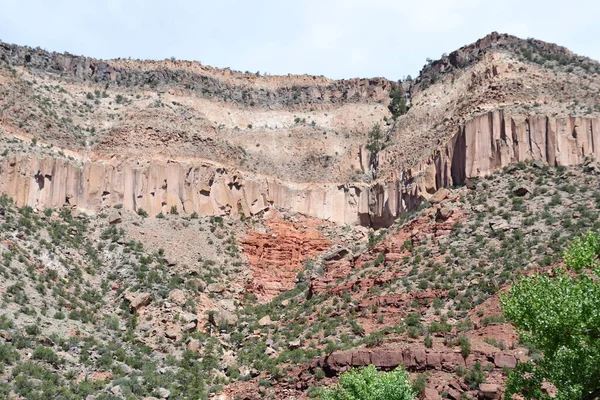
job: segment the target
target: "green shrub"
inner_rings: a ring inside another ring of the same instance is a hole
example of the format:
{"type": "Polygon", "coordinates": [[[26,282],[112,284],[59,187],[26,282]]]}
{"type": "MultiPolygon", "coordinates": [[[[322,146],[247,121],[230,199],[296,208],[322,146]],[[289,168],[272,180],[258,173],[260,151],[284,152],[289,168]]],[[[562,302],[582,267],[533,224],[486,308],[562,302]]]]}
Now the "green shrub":
{"type": "Polygon", "coordinates": [[[325,374],[324,370],[321,368],[316,368],[314,372],[315,379],[319,380],[324,379],[326,375],[325,374]]]}
{"type": "Polygon", "coordinates": [[[11,345],[7,343],[8,344],[4,344],[0,343],[0,362],[4,363],[5,364],[11,365],[19,359],[19,354],[15,348],[11,345]]]}
{"type": "Polygon", "coordinates": [[[596,399],[600,389],[598,370],[600,363],[600,342],[597,337],[600,330],[600,284],[598,280],[600,273],[597,258],[600,251],[600,237],[595,232],[573,239],[564,255],[566,266],[573,271],[568,272],[558,267],[554,269],[553,276],[538,274],[522,278],[500,299],[506,316],[519,330],[521,342],[529,343],[543,353],[543,357],[533,357],[527,362],[519,364],[510,374],[507,383],[507,394],[523,393],[527,399],[537,399],[543,397],[542,383],[547,380],[557,387],[557,398],[566,399],[596,399]]]}
{"type": "Polygon", "coordinates": [[[322,400],[413,400],[416,395],[410,383],[408,374],[401,367],[389,372],[377,372],[375,366],[371,365],[362,369],[352,369],[340,376],[339,384],[331,388],[322,390],[318,397],[322,400]]]}
{"type": "Polygon", "coordinates": [[[429,335],[427,335],[424,340],[424,344],[426,348],[432,348],[433,344],[433,340],[431,336],[429,335]]]}
{"type": "Polygon", "coordinates": [[[391,99],[390,103],[388,107],[394,119],[407,113],[408,109],[404,95],[404,91],[401,83],[397,85],[394,85],[390,93],[390,97],[391,99]]]}
{"type": "Polygon", "coordinates": [[[461,353],[464,358],[467,358],[471,351],[471,342],[470,340],[467,336],[461,335],[458,338],[459,345],[461,349],[461,353]]]}
{"type": "Polygon", "coordinates": [[[40,360],[48,362],[55,364],[59,363],[59,358],[54,351],[50,348],[42,346],[37,346],[33,352],[32,357],[33,359],[40,360]]]}
{"type": "Polygon", "coordinates": [[[471,370],[470,370],[465,374],[464,379],[465,383],[472,389],[477,389],[479,385],[485,381],[485,374],[483,370],[479,361],[477,361],[474,365],[471,370]]]}
{"type": "Polygon", "coordinates": [[[420,396],[423,394],[425,389],[427,385],[427,375],[425,374],[419,374],[416,378],[412,383],[413,392],[420,396]]]}

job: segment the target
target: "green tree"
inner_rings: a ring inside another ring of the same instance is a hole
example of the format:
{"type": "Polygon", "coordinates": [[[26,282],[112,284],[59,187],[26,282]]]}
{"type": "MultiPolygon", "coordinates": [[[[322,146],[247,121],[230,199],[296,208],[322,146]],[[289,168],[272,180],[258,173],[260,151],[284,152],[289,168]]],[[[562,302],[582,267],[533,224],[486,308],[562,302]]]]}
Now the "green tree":
{"type": "Polygon", "coordinates": [[[382,141],[382,134],[380,126],[375,124],[369,133],[368,143],[366,147],[369,152],[376,154],[385,147],[382,141]]]}
{"type": "Polygon", "coordinates": [[[600,270],[597,260],[600,249],[600,237],[595,233],[589,233],[583,237],[575,239],[568,247],[564,255],[564,260],[570,272],[557,267],[552,276],[538,274],[520,279],[501,300],[505,314],[519,330],[522,341],[532,345],[543,353],[543,357],[520,364],[510,375],[507,384],[506,398],[510,399],[513,393],[521,393],[528,399],[546,399],[550,397],[541,391],[541,383],[549,380],[558,390],[556,400],[589,400],[598,398],[600,394],[600,270]]]}
{"type": "Polygon", "coordinates": [[[322,390],[318,397],[322,400],[411,400],[415,398],[415,393],[409,381],[409,376],[401,367],[389,372],[377,372],[375,366],[371,365],[362,369],[352,369],[340,376],[339,384],[331,388],[322,390]]]}
{"type": "Polygon", "coordinates": [[[404,91],[401,83],[398,83],[398,85],[394,85],[390,93],[390,97],[391,99],[390,103],[388,107],[394,119],[396,119],[400,116],[405,114],[408,110],[404,94],[404,91]]]}

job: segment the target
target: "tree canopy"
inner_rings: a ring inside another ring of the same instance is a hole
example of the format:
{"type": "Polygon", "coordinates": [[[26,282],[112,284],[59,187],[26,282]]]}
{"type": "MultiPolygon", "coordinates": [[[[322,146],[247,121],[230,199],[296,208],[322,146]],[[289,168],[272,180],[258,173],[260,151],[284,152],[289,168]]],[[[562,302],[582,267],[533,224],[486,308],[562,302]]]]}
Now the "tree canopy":
{"type": "Polygon", "coordinates": [[[320,394],[320,400],[413,400],[416,396],[409,381],[409,376],[401,367],[389,372],[377,372],[375,366],[371,365],[362,369],[351,369],[340,376],[339,384],[331,388],[323,390],[320,394]]]}
{"type": "Polygon", "coordinates": [[[396,119],[400,116],[405,114],[408,110],[404,94],[404,89],[403,91],[402,83],[398,83],[398,85],[394,85],[390,93],[390,97],[391,99],[390,103],[388,107],[394,119],[396,119]]]}
{"type": "Polygon", "coordinates": [[[501,300],[505,314],[519,330],[521,341],[533,346],[543,353],[543,357],[533,358],[512,371],[507,382],[506,398],[510,399],[514,393],[520,393],[528,399],[550,399],[549,395],[543,392],[541,386],[544,381],[552,383],[557,389],[556,400],[590,400],[600,397],[600,266],[597,260],[600,250],[600,237],[595,233],[591,233],[577,238],[571,242],[564,254],[564,259],[567,269],[555,267],[552,276],[537,274],[520,279],[501,300]]]}

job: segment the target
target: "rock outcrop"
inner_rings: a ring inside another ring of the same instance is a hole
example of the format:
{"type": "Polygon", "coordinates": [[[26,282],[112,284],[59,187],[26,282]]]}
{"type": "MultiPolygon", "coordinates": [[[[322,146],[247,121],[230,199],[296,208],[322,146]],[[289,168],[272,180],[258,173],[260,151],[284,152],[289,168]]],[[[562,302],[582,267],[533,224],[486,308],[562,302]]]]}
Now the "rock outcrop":
{"type": "MultiPolygon", "coordinates": [[[[416,166],[399,172],[397,178],[393,178],[384,183],[376,183],[364,194],[368,209],[368,219],[372,226],[386,226],[402,213],[413,208],[423,200],[429,200],[440,188],[465,184],[467,179],[485,176],[512,163],[528,161],[539,161],[552,166],[561,165],[566,166],[580,164],[587,159],[600,160],[600,119],[579,117],[575,118],[555,118],[539,115],[507,115],[500,109],[476,117],[458,127],[455,135],[443,148],[436,151],[428,159],[416,166]]],[[[367,223],[363,207],[359,216],[361,223],[367,223]]],[[[385,159],[386,155],[383,151],[379,156],[385,159]]]]}
{"type": "Polygon", "coordinates": [[[284,221],[268,221],[269,232],[264,233],[258,232],[252,232],[241,241],[254,277],[250,283],[249,291],[256,294],[262,300],[271,299],[283,291],[292,289],[295,283],[297,273],[302,270],[302,264],[305,260],[318,254],[331,246],[331,242],[322,236],[318,230],[311,226],[310,221],[303,221],[302,225],[304,229],[298,229],[293,223],[284,221]]]}
{"type": "Polygon", "coordinates": [[[412,371],[429,369],[434,370],[442,370],[454,373],[457,367],[470,367],[477,361],[501,368],[502,367],[514,368],[517,364],[516,358],[512,355],[500,353],[495,355],[481,352],[472,352],[466,359],[457,351],[440,351],[416,347],[411,348],[400,348],[376,349],[370,350],[366,349],[333,353],[325,357],[315,360],[314,365],[331,372],[338,373],[352,367],[363,367],[371,364],[381,369],[390,370],[400,365],[412,371]],[[510,364],[497,365],[492,362],[499,357],[512,360],[510,364]]]}
{"type": "Polygon", "coordinates": [[[292,107],[298,105],[369,101],[387,100],[392,83],[384,78],[339,80],[334,81],[321,77],[303,76],[265,77],[258,74],[235,72],[228,69],[218,69],[202,65],[198,62],[173,60],[153,61],[144,61],[121,59],[105,61],[66,53],[53,52],[0,42],[0,60],[12,66],[22,66],[33,69],[59,74],[66,79],[76,81],[104,82],[125,87],[133,86],[164,89],[169,88],[189,91],[200,97],[222,100],[253,107],[292,107]]]}

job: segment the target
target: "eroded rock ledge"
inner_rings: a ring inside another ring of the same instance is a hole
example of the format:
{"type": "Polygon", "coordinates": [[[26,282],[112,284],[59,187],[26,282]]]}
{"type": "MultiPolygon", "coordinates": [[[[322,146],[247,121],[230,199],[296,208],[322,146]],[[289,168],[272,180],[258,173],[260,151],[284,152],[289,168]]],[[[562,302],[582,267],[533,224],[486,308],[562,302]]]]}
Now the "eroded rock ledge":
{"type": "MultiPolygon", "coordinates": [[[[573,165],[583,163],[586,157],[600,160],[600,118],[569,118],[559,119],[543,116],[507,116],[501,109],[477,117],[458,127],[455,135],[445,146],[415,167],[400,171],[386,181],[373,184],[298,183],[281,181],[274,178],[256,176],[204,162],[170,160],[149,162],[94,160],[79,163],[49,156],[13,155],[0,159],[0,191],[12,197],[18,206],[28,205],[39,209],[69,205],[93,212],[119,204],[130,210],[144,209],[151,215],[169,211],[172,206],[185,213],[196,212],[201,215],[256,214],[272,206],[339,223],[358,224],[379,227],[388,225],[402,213],[415,207],[442,187],[463,184],[467,178],[484,176],[511,163],[536,159],[551,165],[573,165]]],[[[382,151],[380,162],[385,162],[386,153],[382,151]]]]}

